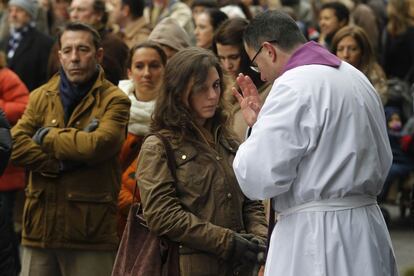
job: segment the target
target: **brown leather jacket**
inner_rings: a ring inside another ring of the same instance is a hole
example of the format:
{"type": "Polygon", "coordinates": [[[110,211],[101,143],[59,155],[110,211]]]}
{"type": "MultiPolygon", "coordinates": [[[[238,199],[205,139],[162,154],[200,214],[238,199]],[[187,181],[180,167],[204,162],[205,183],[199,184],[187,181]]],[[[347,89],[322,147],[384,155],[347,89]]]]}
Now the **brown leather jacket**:
{"type": "Polygon", "coordinates": [[[119,164],[118,154],[125,138],[129,114],[130,101],[124,93],[105,79],[102,70],[92,88],[78,105],[65,126],[63,109],[59,94],[60,75],[55,75],[48,83],[31,93],[28,107],[23,116],[12,130],[14,146],[12,160],[16,165],[24,166],[30,170],[29,181],[26,191],[27,198],[24,206],[22,244],[30,246],[48,248],[67,248],[97,250],[115,250],[118,244],[116,212],[121,172],[119,164]],[[68,172],[59,172],[59,160],[69,160],[83,162],[82,166],[68,172]],[[50,131],[43,140],[42,146],[37,145],[31,138],[39,127],[51,127],[50,131]],[[93,117],[99,120],[99,127],[93,132],[81,131],[90,123],[93,117]]]}
{"type": "Polygon", "coordinates": [[[167,165],[164,147],[159,138],[152,136],[146,139],[141,149],[138,159],[138,169],[136,174],[145,216],[150,229],[160,235],[165,235],[172,240],[180,243],[180,269],[181,275],[232,275],[242,267],[237,262],[231,261],[231,254],[233,243],[233,232],[252,233],[265,239],[267,228],[262,202],[248,200],[242,193],[239,187],[232,168],[232,164],[238,145],[234,140],[226,140],[220,132],[220,128],[217,128],[214,135],[215,147],[210,146],[203,142],[185,139],[180,142],[168,132],[162,132],[164,136],[169,137],[175,156],[177,167],[176,172],[179,183],[174,183],[173,177],[167,165]]]}

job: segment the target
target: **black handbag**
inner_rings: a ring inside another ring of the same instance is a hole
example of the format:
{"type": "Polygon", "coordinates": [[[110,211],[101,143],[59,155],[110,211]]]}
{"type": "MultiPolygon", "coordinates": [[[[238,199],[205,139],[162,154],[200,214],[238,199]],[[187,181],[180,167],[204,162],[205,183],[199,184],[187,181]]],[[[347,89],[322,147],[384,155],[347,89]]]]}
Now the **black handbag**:
{"type": "MultiPolygon", "coordinates": [[[[117,254],[112,273],[112,276],[125,276],[123,275],[140,276],[179,276],[179,263],[178,244],[165,237],[160,237],[154,233],[150,232],[142,215],[142,208],[140,202],[134,202],[130,209],[126,225],[117,254]]],[[[158,137],[164,144],[168,166],[175,180],[177,179],[175,174],[176,166],[174,156],[170,145],[167,139],[159,133],[154,133],[147,136],[154,135],[158,137]]]]}

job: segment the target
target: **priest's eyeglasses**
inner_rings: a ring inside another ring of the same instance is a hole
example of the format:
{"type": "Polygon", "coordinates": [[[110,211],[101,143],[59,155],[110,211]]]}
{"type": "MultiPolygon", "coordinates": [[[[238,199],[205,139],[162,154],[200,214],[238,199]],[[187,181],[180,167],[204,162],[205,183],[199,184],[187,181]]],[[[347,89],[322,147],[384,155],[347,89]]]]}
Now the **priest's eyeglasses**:
{"type": "MultiPolygon", "coordinates": [[[[258,50],[254,56],[251,61],[250,68],[254,71],[258,73],[260,73],[260,70],[257,64],[254,62],[256,58],[259,54],[263,48],[264,44],[263,46],[264,41],[261,46],[258,50]]],[[[277,40],[271,40],[266,42],[270,43],[276,43],[279,41],[277,40]]]]}

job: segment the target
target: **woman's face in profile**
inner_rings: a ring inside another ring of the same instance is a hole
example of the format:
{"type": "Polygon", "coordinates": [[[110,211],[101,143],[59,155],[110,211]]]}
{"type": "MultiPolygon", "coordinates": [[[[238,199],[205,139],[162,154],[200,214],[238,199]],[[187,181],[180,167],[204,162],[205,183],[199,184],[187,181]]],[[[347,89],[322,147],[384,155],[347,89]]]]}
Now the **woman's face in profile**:
{"type": "Polygon", "coordinates": [[[346,36],[340,40],[337,46],[337,49],[336,54],[340,59],[345,61],[354,66],[355,68],[360,69],[361,58],[362,56],[362,52],[361,48],[357,42],[356,39],[351,36],[346,36]]]}
{"type": "Polygon", "coordinates": [[[217,107],[219,103],[221,91],[220,81],[221,81],[218,73],[215,67],[211,67],[208,72],[207,78],[204,84],[201,88],[196,91],[194,91],[190,94],[189,101],[190,109],[191,109],[195,120],[198,125],[203,126],[208,118],[212,118],[215,114],[217,107]]]}
{"type": "Polygon", "coordinates": [[[195,30],[194,32],[196,40],[196,46],[199,47],[207,49],[211,47],[213,39],[214,31],[213,27],[211,24],[210,20],[210,16],[206,13],[202,13],[196,16],[195,21],[195,30]]]}

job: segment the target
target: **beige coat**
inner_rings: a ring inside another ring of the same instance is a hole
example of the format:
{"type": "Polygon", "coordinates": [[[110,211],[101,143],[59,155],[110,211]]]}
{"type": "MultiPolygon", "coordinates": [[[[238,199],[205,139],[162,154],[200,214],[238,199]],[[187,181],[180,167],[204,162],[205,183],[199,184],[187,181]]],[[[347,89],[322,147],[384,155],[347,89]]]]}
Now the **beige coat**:
{"type": "Polygon", "coordinates": [[[124,32],[120,34],[121,37],[130,49],[134,46],[147,40],[150,33],[151,33],[151,29],[149,24],[147,23],[145,18],[144,17],[140,17],[140,18],[132,22],[126,26],[124,32]]]}
{"type": "MultiPolygon", "coordinates": [[[[143,144],[138,159],[138,169],[136,174],[145,216],[150,229],[160,235],[165,235],[172,240],[180,243],[180,271],[182,276],[191,275],[231,275],[238,272],[242,275],[249,272],[249,268],[243,267],[236,261],[232,261],[233,232],[252,233],[265,239],[267,234],[267,225],[264,214],[264,209],[261,202],[248,200],[242,193],[239,187],[232,168],[232,164],[238,145],[235,141],[225,139],[220,133],[220,128],[215,131],[215,149],[200,140],[184,140],[180,142],[170,138],[175,155],[178,183],[175,183],[167,165],[163,144],[157,137],[151,136],[143,144]]],[[[165,137],[170,137],[168,133],[164,133],[165,137]]]]}
{"type": "Polygon", "coordinates": [[[151,23],[152,28],[155,28],[158,23],[163,19],[169,17],[175,19],[178,23],[187,33],[190,37],[190,41],[194,42],[194,25],[192,17],[192,12],[188,5],[178,0],[173,1],[169,0],[167,6],[163,8],[154,6],[149,10],[147,12],[148,17],[147,21],[151,23]]]}

